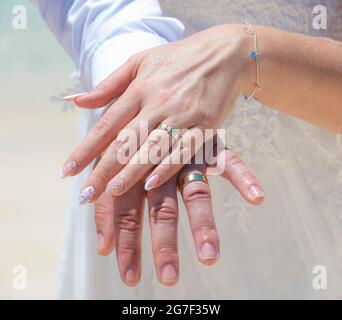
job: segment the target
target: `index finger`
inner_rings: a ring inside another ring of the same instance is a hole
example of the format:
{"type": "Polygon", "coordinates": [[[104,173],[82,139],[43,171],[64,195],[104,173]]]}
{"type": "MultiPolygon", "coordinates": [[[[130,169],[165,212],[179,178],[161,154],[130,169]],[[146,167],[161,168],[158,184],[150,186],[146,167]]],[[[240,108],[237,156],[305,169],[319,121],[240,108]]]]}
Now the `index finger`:
{"type": "Polygon", "coordinates": [[[136,75],[137,65],[138,59],[134,58],[137,56],[133,56],[129,59],[112,73],[104,80],[93,90],[89,93],[84,94],[80,95],[76,95],[73,100],[79,107],[86,108],[96,108],[104,106],[109,103],[114,99],[122,95],[129,86],[131,82],[135,79],[136,75]]]}
{"type": "Polygon", "coordinates": [[[125,92],[106,112],[102,117],[89,132],[68,158],[63,167],[61,175],[62,177],[73,176],[81,172],[93,159],[101,154],[105,149],[116,137],[121,129],[123,129],[127,123],[136,116],[140,107],[140,97],[137,93],[136,95],[134,87],[125,92]]]}

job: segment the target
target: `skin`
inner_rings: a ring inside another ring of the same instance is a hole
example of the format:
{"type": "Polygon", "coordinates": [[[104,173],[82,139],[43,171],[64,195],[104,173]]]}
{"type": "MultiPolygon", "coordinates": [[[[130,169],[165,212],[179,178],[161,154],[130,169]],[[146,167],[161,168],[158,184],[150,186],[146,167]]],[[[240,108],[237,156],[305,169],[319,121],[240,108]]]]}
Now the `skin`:
{"type": "MultiPolygon", "coordinates": [[[[174,286],[180,277],[177,235],[178,231],[178,219],[177,182],[190,173],[207,173],[207,165],[188,164],[184,167],[179,174],[161,186],[148,192],[144,191],[144,184],[142,180],[134,186],[126,193],[120,196],[114,196],[104,193],[95,201],[95,219],[98,238],[98,253],[105,256],[111,253],[115,248],[120,275],[123,282],[129,286],[135,286],[141,279],[141,242],[142,222],[145,200],[147,200],[154,261],[157,278],[164,286],[174,286]],[[166,267],[167,273],[163,272],[166,267]]],[[[209,185],[199,180],[186,185],[181,194],[187,213],[197,255],[200,262],[206,265],[212,265],[218,261],[220,255],[219,237],[214,218],[209,185]],[[206,249],[205,253],[200,249],[204,246],[206,249]]],[[[229,181],[241,194],[246,201],[253,205],[260,205],[264,200],[263,191],[258,181],[238,156],[231,151],[225,150],[220,154],[219,163],[223,178],[229,181]],[[250,188],[259,189],[260,195],[251,196],[250,188]]]]}
{"type": "MultiPolygon", "coordinates": [[[[67,172],[67,175],[75,175],[82,171],[90,162],[104,152],[102,159],[86,183],[84,187],[93,186],[95,191],[91,201],[98,199],[106,189],[113,195],[120,197],[133,190],[132,187],[153,177],[157,177],[151,189],[159,189],[183,168],[185,162],[193,156],[197,150],[192,150],[183,163],[178,165],[167,165],[168,151],[164,155],[166,160],[157,165],[136,165],[132,161],[123,166],[115,160],[115,156],[130,146],[120,139],[120,133],[125,128],[131,129],[139,135],[139,122],[148,120],[150,136],[144,140],[141,136],[137,144],[141,147],[131,159],[139,158],[152,147],[159,146],[153,138],[156,128],[162,121],[175,128],[185,128],[214,129],[219,128],[230,113],[235,100],[243,92],[248,92],[255,84],[255,62],[249,56],[249,52],[254,50],[252,36],[244,32],[244,25],[222,25],[204,31],[175,43],[147,50],[132,57],[92,92],[75,99],[77,105],[84,108],[95,108],[103,106],[116,98],[120,97],[107,111],[82,142],[69,156],[65,166],[73,160],[77,162],[77,169],[67,172]]],[[[342,133],[342,114],[341,105],[336,101],[342,101],[342,47],[341,43],[330,39],[311,37],[269,28],[254,26],[257,33],[260,58],[260,90],[255,94],[258,100],[272,108],[335,132],[342,133]]],[[[189,143],[188,134],[181,138],[182,150],[187,150],[189,143]]]]}
{"type": "MultiPolygon", "coordinates": [[[[88,108],[100,107],[120,96],[118,100],[112,105],[83,141],[70,155],[67,162],[75,160],[79,166],[70,175],[77,174],[104,150],[108,148],[99,164],[102,176],[91,175],[85,186],[93,186],[95,190],[94,200],[107,188],[114,195],[121,195],[151,172],[146,180],[154,176],[158,178],[153,187],[158,187],[175,175],[198,150],[191,150],[191,154],[186,154],[182,165],[164,164],[170,159],[165,152],[165,160],[158,165],[136,165],[130,162],[123,166],[114,160],[114,156],[133,146],[120,139],[119,131],[132,129],[139,138],[139,125],[141,121],[148,121],[150,136],[146,139],[140,138],[138,143],[141,147],[131,159],[143,158],[142,152],[147,153],[150,147],[157,144],[153,138],[157,127],[162,121],[175,128],[218,129],[231,111],[233,103],[240,94],[254,88],[255,76],[255,62],[249,56],[249,52],[254,49],[251,35],[244,33],[244,25],[222,25],[207,30],[177,42],[145,51],[134,56],[105,80],[99,87],[90,93],[75,99],[77,106],[88,108]]],[[[342,117],[341,106],[335,101],[342,101],[342,65],[341,61],[342,49],[341,43],[328,39],[311,37],[269,28],[255,27],[259,41],[260,63],[260,84],[261,90],[257,92],[257,98],[263,103],[279,111],[284,112],[332,131],[342,133],[342,117]]],[[[191,129],[181,138],[182,152],[189,147],[189,136],[196,131],[191,129]]]]}

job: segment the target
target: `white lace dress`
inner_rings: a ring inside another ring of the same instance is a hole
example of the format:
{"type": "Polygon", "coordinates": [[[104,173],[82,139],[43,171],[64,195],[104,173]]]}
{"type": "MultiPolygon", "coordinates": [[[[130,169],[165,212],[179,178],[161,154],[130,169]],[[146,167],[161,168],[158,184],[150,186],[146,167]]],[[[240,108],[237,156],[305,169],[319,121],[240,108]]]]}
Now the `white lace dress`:
{"type": "MultiPolygon", "coordinates": [[[[221,239],[221,260],[217,265],[209,267],[200,264],[196,258],[190,231],[183,208],[181,214],[179,242],[180,246],[181,277],[178,285],[172,288],[162,287],[155,278],[148,227],[144,229],[143,246],[143,270],[141,283],[136,288],[129,288],[122,284],[118,275],[115,256],[103,257],[96,256],[96,237],[93,206],[79,207],[72,201],[60,276],[60,298],[167,299],[255,299],[342,298],[342,140],[339,135],[325,131],[303,122],[276,112],[254,101],[249,104],[247,114],[248,122],[247,131],[242,130],[238,107],[228,121],[230,147],[242,157],[265,187],[266,202],[260,207],[249,206],[227,182],[220,178],[211,178],[210,185],[212,190],[215,215],[221,239]],[[313,269],[318,264],[327,269],[327,288],[318,290],[313,287],[313,269]]],[[[288,0],[217,0],[213,1],[193,0],[165,0],[161,2],[166,14],[179,18],[187,27],[187,32],[192,33],[219,23],[232,23],[246,21],[308,34],[328,36],[342,40],[342,3],[337,0],[320,0],[318,4],[326,6],[328,15],[328,29],[317,31],[312,28],[313,10],[318,1],[304,0],[300,1],[288,0]]],[[[92,126],[96,119],[95,113],[83,113],[81,136],[92,126]]],[[[86,171],[76,180],[72,197],[76,200],[81,185],[90,171],[86,171]]]]}

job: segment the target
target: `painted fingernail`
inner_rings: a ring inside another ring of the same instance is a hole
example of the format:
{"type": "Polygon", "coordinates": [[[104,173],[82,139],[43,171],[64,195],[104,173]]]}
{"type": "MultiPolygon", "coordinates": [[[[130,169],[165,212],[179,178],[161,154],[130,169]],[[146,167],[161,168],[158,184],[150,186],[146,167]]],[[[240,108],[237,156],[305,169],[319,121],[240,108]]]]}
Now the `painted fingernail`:
{"type": "Polygon", "coordinates": [[[264,194],[263,190],[259,187],[255,185],[251,185],[249,188],[249,193],[253,200],[255,200],[259,198],[264,198],[264,194]]]}
{"type": "Polygon", "coordinates": [[[99,253],[102,249],[104,245],[104,237],[102,233],[100,231],[97,235],[97,250],[99,253]]]}
{"type": "Polygon", "coordinates": [[[60,174],[61,179],[62,178],[65,178],[71,175],[72,173],[72,172],[76,171],[77,167],[77,165],[76,161],[72,160],[65,164],[60,174]]]}
{"type": "Polygon", "coordinates": [[[125,184],[123,179],[118,177],[119,178],[115,178],[110,182],[109,183],[106,190],[107,193],[115,195],[120,193],[124,188],[124,186],[125,184]]]}
{"type": "Polygon", "coordinates": [[[200,248],[200,258],[205,260],[206,259],[216,259],[217,257],[217,253],[215,249],[212,244],[208,243],[209,242],[204,242],[200,248]]]}
{"type": "Polygon", "coordinates": [[[158,182],[159,182],[159,175],[154,175],[150,177],[146,180],[145,186],[144,184],[144,189],[147,191],[149,191],[156,187],[158,182]]]}
{"type": "Polygon", "coordinates": [[[83,205],[91,201],[94,195],[94,188],[91,186],[89,186],[87,187],[81,191],[79,199],[79,204],[82,205],[83,205]]]}
{"type": "Polygon", "coordinates": [[[173,282],[177,281],[177,272],[175,266],[172,264],[168,264],[163,268],[162,273],[162,281],[165,282],[173,282]]]}
{"type": "Polygon", "coordinates": [[[84,93],[80,93],[64,96],[66,97],[62,97],[62,100],[67,101],[73,101],[77,98],[85,95],[89,93],[86,92],[82,92],[84,93]]]}
{"type": "Polygon", "coordinates": [[[135,285],[138,281],[138,274],[136,270],[136,268],[131,268],[129,269],[128,269],[125,275],[125,280],[128,284],[133,285],[135,285]]]}

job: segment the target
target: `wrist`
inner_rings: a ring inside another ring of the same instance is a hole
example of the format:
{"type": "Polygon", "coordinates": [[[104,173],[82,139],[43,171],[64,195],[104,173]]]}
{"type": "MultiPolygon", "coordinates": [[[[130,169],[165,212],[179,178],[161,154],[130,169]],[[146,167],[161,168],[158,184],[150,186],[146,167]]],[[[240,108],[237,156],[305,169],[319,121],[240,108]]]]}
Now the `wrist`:
{"type": "Polygon", "coordinates": [[[255,51],[254,44],[254,40],[252,35],[245,32],[244,29],[247,26],[243,24],[229,24],[217,26],[219,32],[224,33],[224,37],[227,44],[224,49],[226,51],[225,64],[227,72],[231,75],[235,76],[237,85],[238,94],[250,92],[252,88],[254,88],[256,84],[256,62],[250,55],[252,51],[255,51]]]}
{"type": "Polygon", "coordinates": [[[259,100],[264,98],[264,92],[267,92],[269,88],[274,86],[274,75],[279,72],[278,54],[277,45],[274,43],[277,43],[276,30],[274,29],[251,25],[251,30],[255,31],[256,39],[254,39],[254,35],[244,31],[245,25],[241,25],[241,29],[244,34],[240,36],[245,40],[241,40],[240,53],[242,57],[243,65],[241,74],[242,78],[241,85],[241,92],[250,95],[255,88],[260,88],[254,92],[253,96],[259,100]]]}

